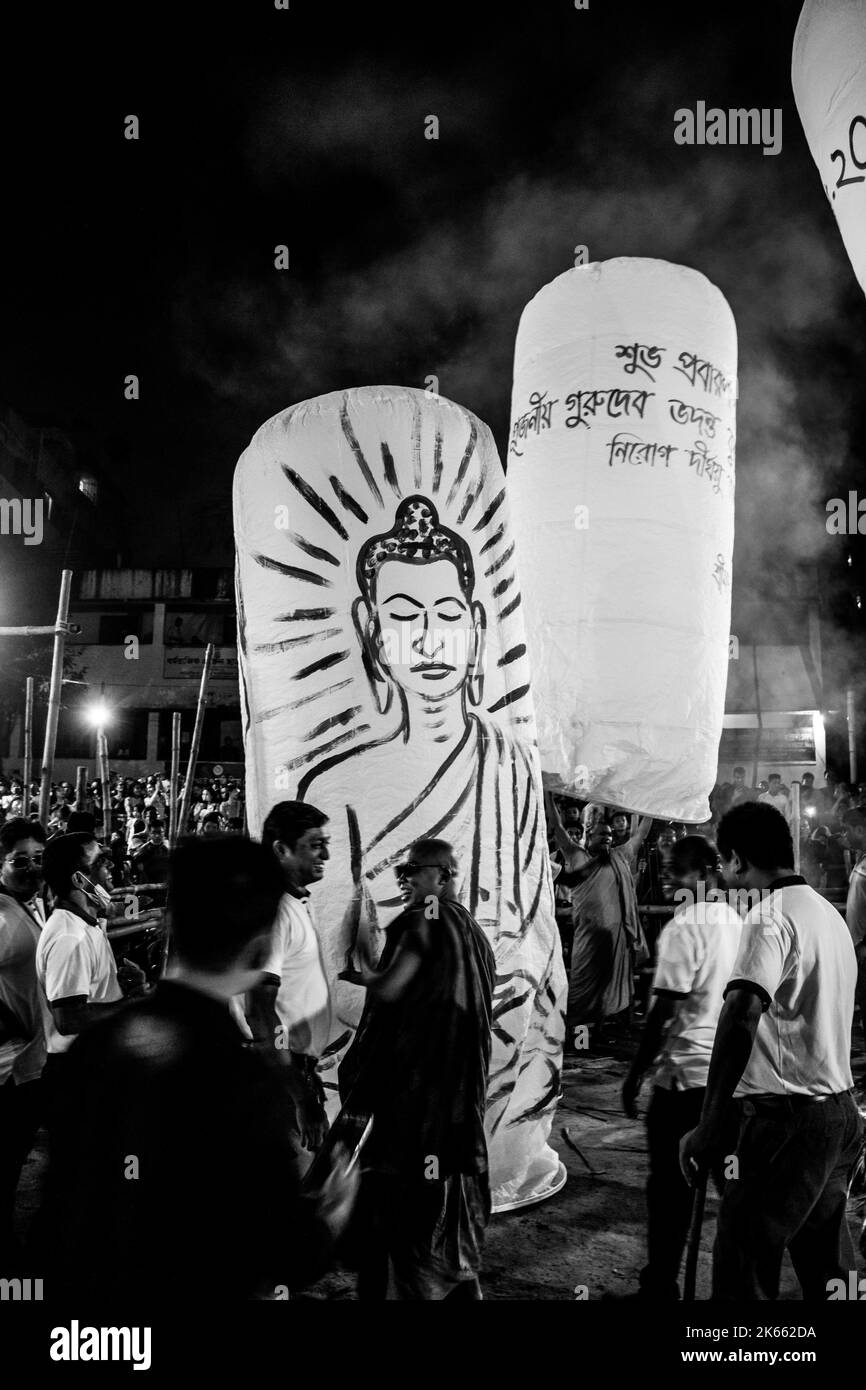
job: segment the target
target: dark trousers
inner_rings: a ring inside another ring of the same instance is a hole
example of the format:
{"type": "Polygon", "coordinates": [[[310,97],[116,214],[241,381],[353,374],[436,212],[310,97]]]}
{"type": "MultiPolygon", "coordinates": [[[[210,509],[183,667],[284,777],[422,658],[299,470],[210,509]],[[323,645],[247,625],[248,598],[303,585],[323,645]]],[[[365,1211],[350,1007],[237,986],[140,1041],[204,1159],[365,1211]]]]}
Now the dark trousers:
{"type": "Polygon", "coordinates": [[[21,1251],[12,1231],[16,1192],[22,1168],[31,1149],[42,1120],[42,1083],[39,1079],[16,1085],[11,1078],[0,1089],[0,1277],[4,1277],[14,1272],[9,1262],[17,1260],[21,1251]]]}
{"type": "MultiPolygon", "coordinates": [[[[706,1088],[671,1089],[655,1086],[646,1119],[649,1167],[646,1195],[648,1220],[648,1263],[639,1275],[642,1294],[663,1300],[679,1299],[678,1277],[689,1230],[693,1197],[693,1191],[682,1175],[679,1159],[680,1140],[699,1123],[706,1088]]],[[[732,1123],[712,1168],[715,1183],[720,1193],[724,1185],[725,1156],[734,1152],[737,1132],[736,1118],[732,1116],[732,1123]]]]}
{"type": "Polygon", "coordinates": [[[42,1076],[44,1121],[49,1134],[49,1141],[62,1111],[66,1088],[69,1063],[68,1053],[48,1054],[42,1076]]]}
{"type": "Polygon", "coordinates": [[[726,1185],[720,1209],[714,1253],[713,1298],[721,1300],[773,1300],[778,1297],[781,1265],[785,1249],[789,1251],[805,1300],[827,1300],[829,1280],[846,1277],[856,1267],[853,1246],[847,1224],[847,1187],[861,1144],[862,1123],[850,1092],[845,1092],[822,1101],[782,1097],[742,1101],[743,1120],[737,1147],[738,1177],[726,1185]]]}

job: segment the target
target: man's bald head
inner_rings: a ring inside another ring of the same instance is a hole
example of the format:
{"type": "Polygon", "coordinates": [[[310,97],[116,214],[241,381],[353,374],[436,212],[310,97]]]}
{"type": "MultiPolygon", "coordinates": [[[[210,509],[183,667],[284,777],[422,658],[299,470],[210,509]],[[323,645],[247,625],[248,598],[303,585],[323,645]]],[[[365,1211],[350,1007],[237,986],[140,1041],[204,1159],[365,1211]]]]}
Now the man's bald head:
{"type": "Polygon", "coordinates": [[[431,865],[438,865],[449,871],[452,876],[457,874],[458,862],[453,846],[449,842],[439,839],[422,839],[413,844],[410,851],[411,860],[431,865]]]}
{"type": "Polygon", "coordinates": [[[456,898],[457,859],[452,845],[446,841],[432,838],[416,841],[409,850],[405,865],[397,868],[397,876],[403,887],[403,897],[416,904],[434,897],[445,898],[456,898]]]}

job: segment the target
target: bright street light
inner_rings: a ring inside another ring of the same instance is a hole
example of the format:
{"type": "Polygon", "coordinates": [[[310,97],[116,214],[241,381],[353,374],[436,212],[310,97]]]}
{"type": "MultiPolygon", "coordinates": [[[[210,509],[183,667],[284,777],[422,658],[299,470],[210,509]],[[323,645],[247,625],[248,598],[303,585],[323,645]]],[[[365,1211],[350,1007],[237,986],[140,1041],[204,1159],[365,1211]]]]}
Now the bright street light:
{"type": "Polygon", "coordinates": [[[100,702],[90,707],[87,711],[87,717],[90,723],[99,730],[110,720],[110,712],[104,702],[100,702]]]}

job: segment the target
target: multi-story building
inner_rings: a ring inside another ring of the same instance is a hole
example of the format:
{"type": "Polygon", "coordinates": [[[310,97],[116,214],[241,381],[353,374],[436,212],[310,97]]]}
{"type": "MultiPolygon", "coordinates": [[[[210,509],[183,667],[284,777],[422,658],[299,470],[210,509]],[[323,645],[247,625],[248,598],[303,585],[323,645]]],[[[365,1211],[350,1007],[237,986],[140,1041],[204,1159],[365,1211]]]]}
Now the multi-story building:
{"type": "MultiPolygon", "coordinates": [[[[76,766],[84,764],[95,777],[96,709],[104,707],[111,769],[130,775],[167,770],[170,763],[172,712],[181,711],[181,767],[185,770],[194,722],[205,648],[212,641],[215,649],[199,755],[200,762],[224,764],[227,772],[240,770],[242,759],[234,596],[230,569],[166,570],[90,569],[75,575],[69,620],[81,630],[66,646],[67,657],[55,761],[55,780],[74,780],[76,766]]],[[[22,720],[18,719],[12,728],[4,759],[6,767],[19,767],[23,748],[22,720]]],[[[34,719],[34,757],[41,755],[45,716],[43,701],[34,719]]]]}
{"type": "Polygon", "coordinates": [[[827,759],[826,719],[829,706],[839,702],[833,672],[827,670],[822,641],[822,614],[818,575],[806,566],[788,574],[785,588],[772,575],[760,593],[753,588],[743,594],[734,611],[723,731],[719,751],[719,782],[730,781],[734,765],[744,766],[749,784],[767,778],[770,771],[779,772],[787,785],[807,771],[813,772],[819,785],[823,780],[827,759]]]}

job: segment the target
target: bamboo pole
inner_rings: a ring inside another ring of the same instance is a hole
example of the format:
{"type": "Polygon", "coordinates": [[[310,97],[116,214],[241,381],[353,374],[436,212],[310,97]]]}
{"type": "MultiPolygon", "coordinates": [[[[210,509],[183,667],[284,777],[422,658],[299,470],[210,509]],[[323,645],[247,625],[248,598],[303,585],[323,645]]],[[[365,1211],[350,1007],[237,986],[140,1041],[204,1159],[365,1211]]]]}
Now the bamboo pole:
{"type": "Polygon", "coordinates": [[[855,791],[858,778],[858,769],[856,731],[856,715],[855,694],[853,688],[848,688],[846,695],[846,712],[849,758],[849,779],[855,791]]]}
{"type": "Polygon", "coordinates": [[[800,843],[801,821],[801,805],[800,798],[801,786],[799,781],[792,781],[791,791],[792,799],[791,831],[792,835],[794,855],[794,870],[795,874],[800,874],[800,843]]]}
{"type": "Polygon", "coordinates": [[[758,781],[759,759],[761,754],[762,734],[763,729],[757,651],[757,642],[754,642],[752,647],[753,659],[753,673],[755,697],[755,707],[757,718],[757,727],[752,776],[752,787],[757,789],[758,781]]]}
{"type": "Polygon", "coordinates": [[[39,820],[46,827],[50,810],[51,785],[60,708],[64,651],[68,620],[69,603],[73,571],[64,569],[62,573],[56,623],[54,630],[54,648],[49,690],[49,697],[41,773],[39,820]]]}
{"type": "Polygon", "coordinates": [[[171,766],[170,775],[169,812],[169,833],[168,838],[169,848],[173,850],[178,834],[178,794],[181,730],[181,715],[180,711],[174,711],[172,716],[171,766]]]}
{"type": "Polygon", "coordinates": [[[107,735],[101,727],[97,735],[97,757],[101,787],[103,822],[103,840],[107,845],[109,841],[112,827],[110,781],[107,735]]]}
{"type": "Polygon", "coordinates": [[[180,805],[177,833],[178,837],[185,835],[188,820],[195,768],[197,762],[207,696],[207,688],[214,655],[214,644],[209,642],[205,654],[194,728],[190,750],[190,755],[186,778],[180,805]]]}
{"type": "Polygon", "coordinates": [[[87,794],[87,766],[79,765],[76,769],[75,809],[80,812],[86,810],[87,794]]]}
{"type": "Polygon", "coordinates": [[[24,730],[24,746],[22,812],[25,818],[29,816],[31,805],[31,792],[33,749],[33,716],[35,679],[31,676],[26,678],[26,688],[24,730]]]}
{"type": "Polygon", "coordinates": [[[16,627],[6,626],[0,627],[0,637],[21,636],[50,636],[56,634],[56,625],[48,626],[38,626],[28,625],[26,626],[16,627]]]}

